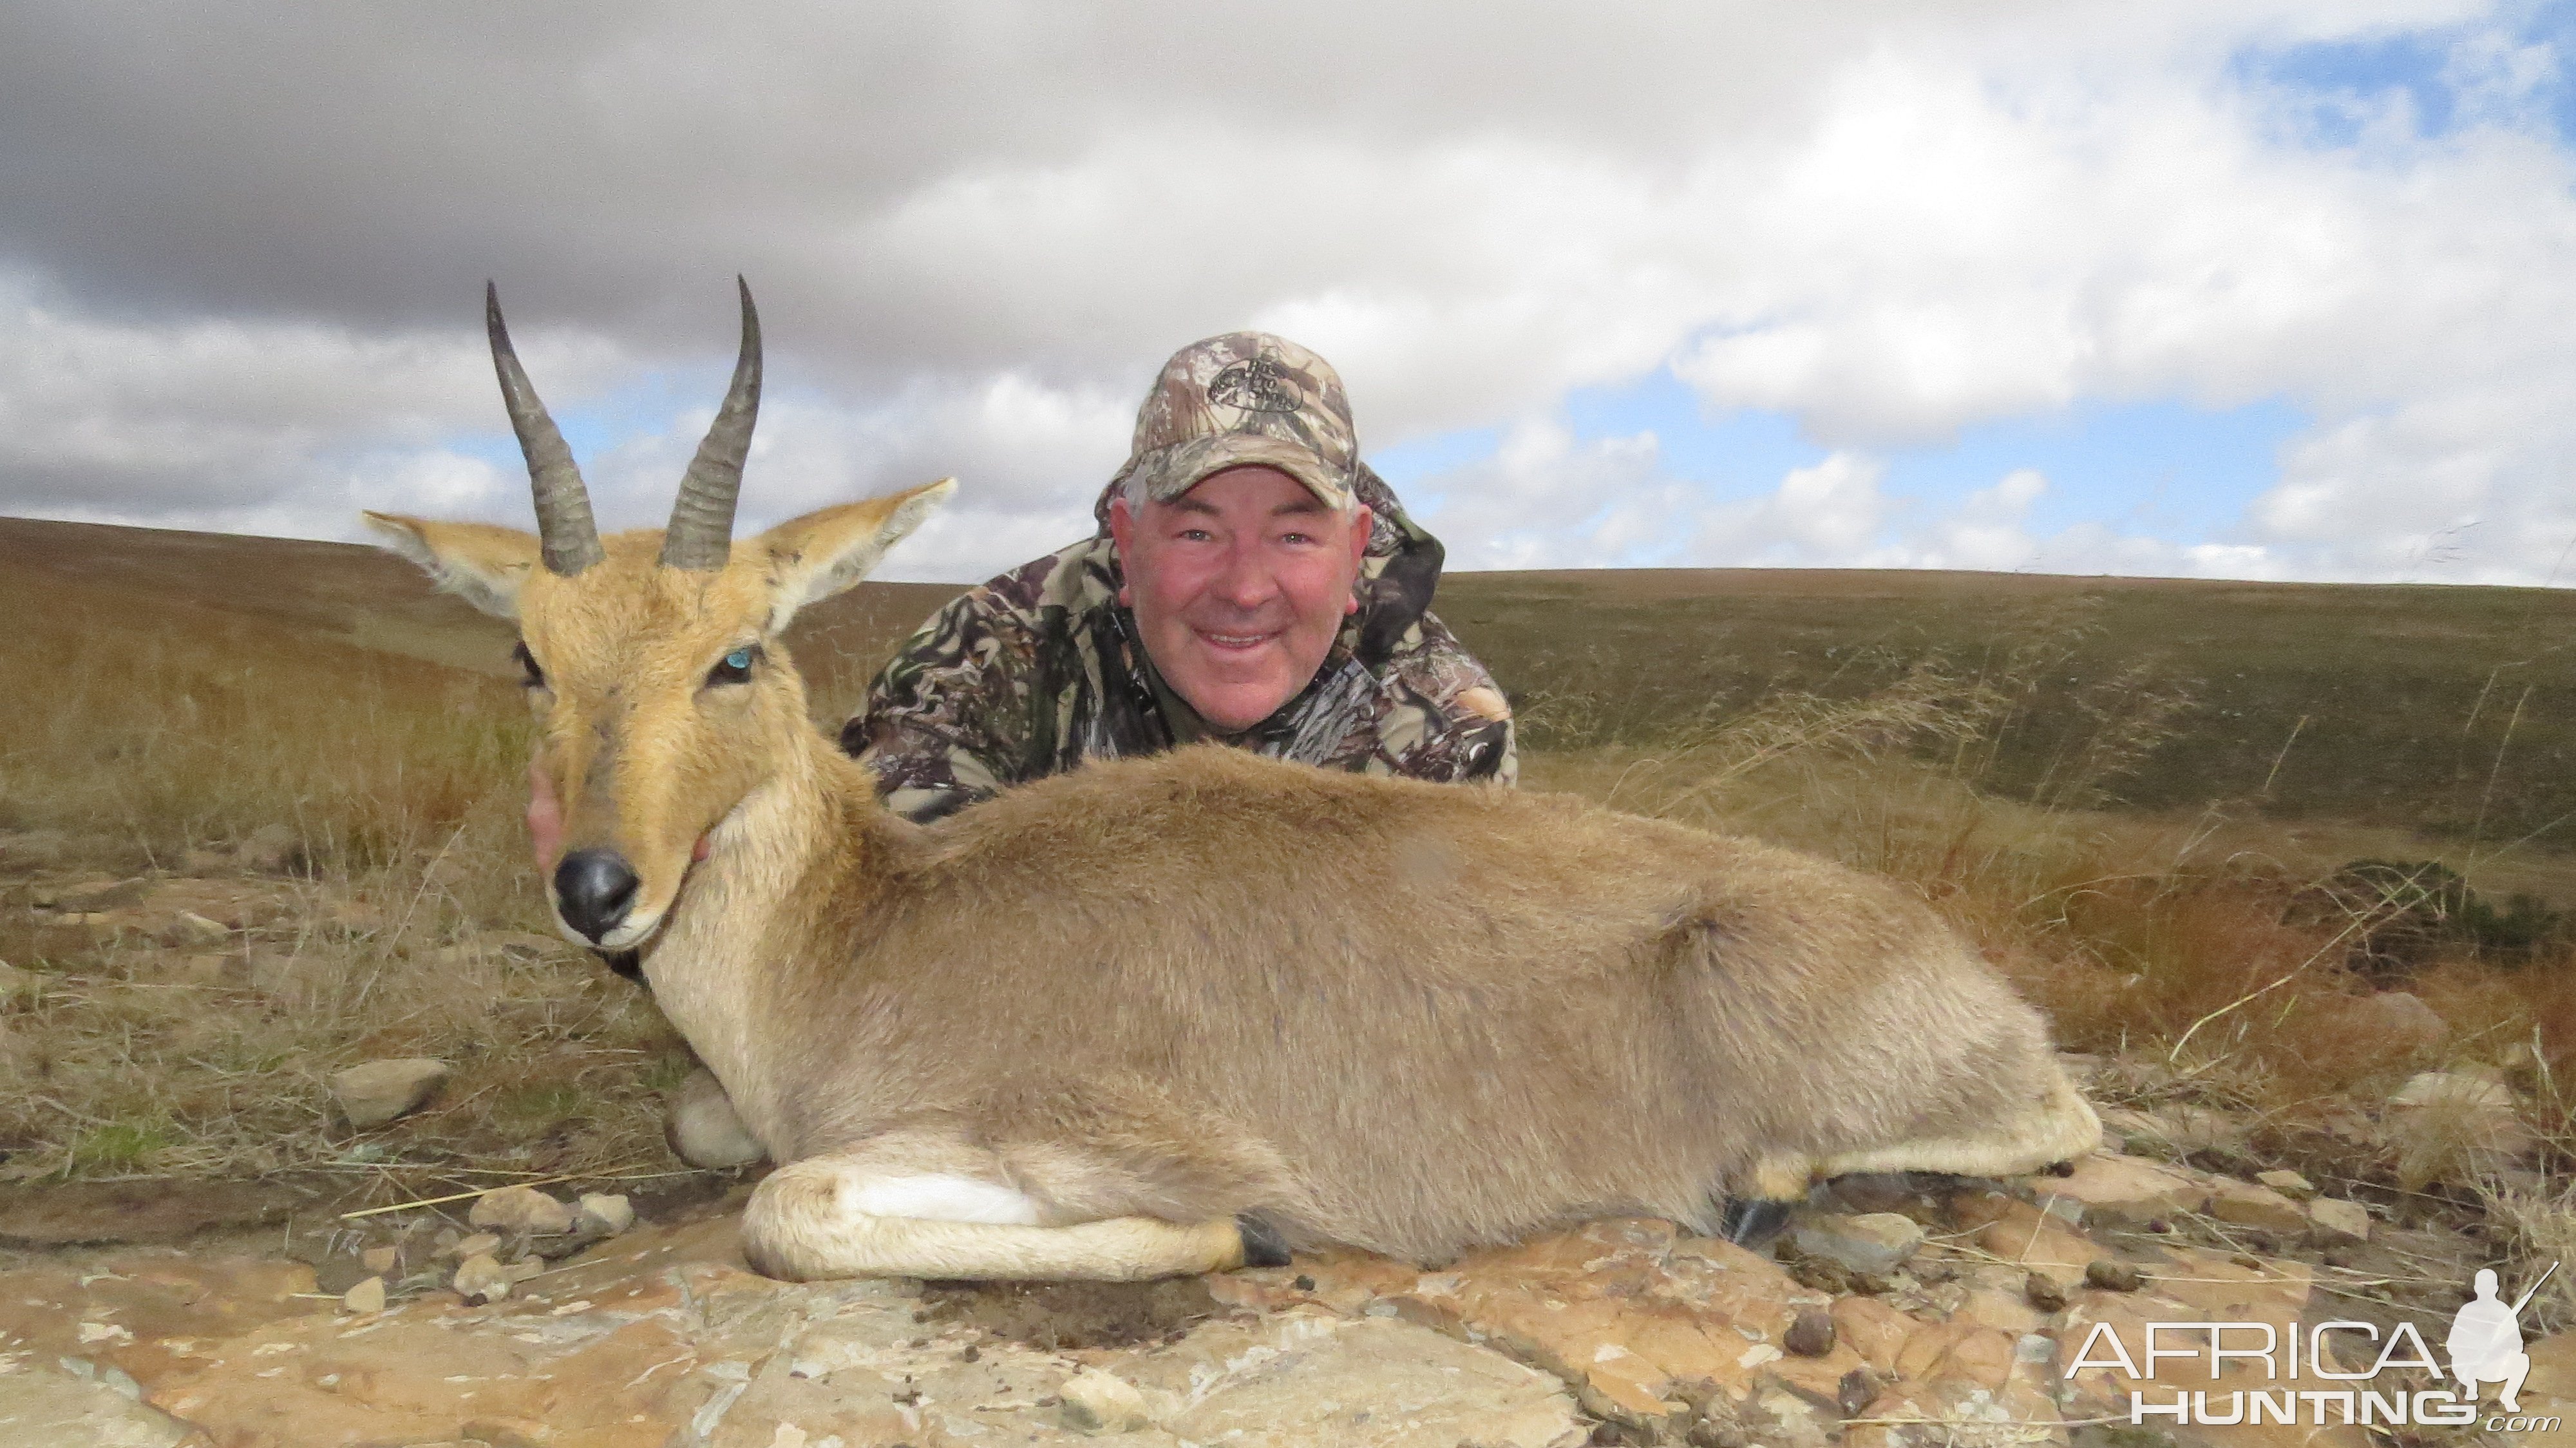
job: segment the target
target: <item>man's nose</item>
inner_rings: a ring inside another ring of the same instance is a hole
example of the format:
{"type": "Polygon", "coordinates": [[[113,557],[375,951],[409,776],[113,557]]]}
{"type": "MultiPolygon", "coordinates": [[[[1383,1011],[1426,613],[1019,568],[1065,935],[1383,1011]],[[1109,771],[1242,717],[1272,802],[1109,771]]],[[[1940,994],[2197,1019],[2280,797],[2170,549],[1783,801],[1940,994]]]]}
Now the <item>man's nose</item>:
{"type": "Polygon", "coordinates": [[[1280,593],[1275,576],[1255,548],[1237,544],[1229,549],[1210,591],[1227,604],[1247,611],[1260,608],[1273,600],[1280,593]]]}

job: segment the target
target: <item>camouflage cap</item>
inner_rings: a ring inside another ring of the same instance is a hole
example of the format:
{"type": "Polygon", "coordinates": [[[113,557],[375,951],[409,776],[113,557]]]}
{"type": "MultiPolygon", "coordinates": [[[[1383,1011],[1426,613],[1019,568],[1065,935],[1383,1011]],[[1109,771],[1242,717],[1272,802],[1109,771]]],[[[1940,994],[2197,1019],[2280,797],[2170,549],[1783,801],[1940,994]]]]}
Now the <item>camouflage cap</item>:
{"type": "Polygon", "coordinates": [[[1131,498],[1170,502],[1215,472],[1235,466],[1266,465],[1291,475],[1338,512],[1354,509],[1358,449],[1343,385],[1330,364],[1299,345],[1268,333],[1236,332],[1209,338],[1179,350],[1165,365],[1139,413],[1131,455],[1115,482],[1131,498]]]}

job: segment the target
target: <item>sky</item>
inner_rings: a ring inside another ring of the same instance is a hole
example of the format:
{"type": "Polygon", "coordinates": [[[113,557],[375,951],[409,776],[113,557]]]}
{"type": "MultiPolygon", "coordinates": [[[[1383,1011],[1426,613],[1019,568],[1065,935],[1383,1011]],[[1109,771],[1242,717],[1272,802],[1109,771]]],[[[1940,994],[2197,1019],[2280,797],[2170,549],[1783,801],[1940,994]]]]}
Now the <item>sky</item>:
{"type": "Polygon", "coordinates": [[[769,385],[743,497],[744,527],[951,474],[958,500],[890,559],[882,577],[967,582],[1081,537],[1161,359],[1194,338],[1250,326],[1296,338],[1341,370],[1367,456],[1463,568],[1662,566],[1913,567],[2374,582],[2576,585],[2576,2],[2213,0],[1833,4],[1191,3],[169,5],[13,0],[0,27],[0,514],[349,539],[362,507],[527,524],[527,489],[481,336],[482,284],[498,281],[526,366],[572,441],[606,524],[657,525],[730,370],[737,272],[761,302],[769,385]]]}

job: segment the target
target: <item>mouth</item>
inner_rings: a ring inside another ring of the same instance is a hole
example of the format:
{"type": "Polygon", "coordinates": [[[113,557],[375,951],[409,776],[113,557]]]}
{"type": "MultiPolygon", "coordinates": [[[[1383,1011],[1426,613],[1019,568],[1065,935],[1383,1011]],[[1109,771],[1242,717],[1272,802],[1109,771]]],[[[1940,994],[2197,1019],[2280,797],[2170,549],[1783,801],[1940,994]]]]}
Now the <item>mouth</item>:
{"type": "Polygon", "coordinates": [[[1283,630],[1245,633],[1215,631],[1193,626],[1192,633],[1207,646],[1221,653],[1250,653],[1276,640],[1283,630]]]}

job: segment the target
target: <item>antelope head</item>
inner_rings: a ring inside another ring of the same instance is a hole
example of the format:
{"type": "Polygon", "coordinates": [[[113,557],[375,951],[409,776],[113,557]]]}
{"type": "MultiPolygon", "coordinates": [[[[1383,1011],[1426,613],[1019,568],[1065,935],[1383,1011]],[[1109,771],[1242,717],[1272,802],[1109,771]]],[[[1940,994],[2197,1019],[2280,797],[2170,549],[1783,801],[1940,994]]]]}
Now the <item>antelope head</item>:
{"type": "Polygon", "coordinates": [[[685,476],[667,528],[601,536],[570,450],[515,359],[494,289],[487,289],[487,329],[504,399],[531,473],[538,532],[366,513],[392,546],[479,608],[518,622],[527,697],[539,722],[538,765],[563,808],[565,849],[551,881],[555,909],[567,933],[603,951],[631,951],[646,941],[674,907],[692,863],[746,797],[792,764],[812,736],[801,680],[775,640],[801,607],[852,586],[954,489],[953,480],[809,513],[743,542],[730,535],[761,388],[760,332],[748,285],[741,287],[742,343],[730,390],[685,476]]]}

